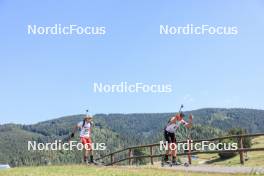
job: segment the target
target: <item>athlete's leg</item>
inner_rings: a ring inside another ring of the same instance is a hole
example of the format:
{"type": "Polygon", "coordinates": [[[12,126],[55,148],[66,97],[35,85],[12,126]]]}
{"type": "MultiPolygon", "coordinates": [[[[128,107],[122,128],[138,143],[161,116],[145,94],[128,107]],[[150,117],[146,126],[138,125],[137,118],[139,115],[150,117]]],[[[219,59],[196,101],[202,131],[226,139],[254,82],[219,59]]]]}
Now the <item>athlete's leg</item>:
{"type": "Polygon", "coordinates": [[[93,157],[92,143],[92,142],[91,138],[87,138],[87,147],[88,145],[87,149],[88,153],[90,156],[90,161],[89,162],[93,163],[94,162],[93,157]]]}
{"type": "Polygon", "coordinates": [[[86,144],[86,139],[83,137],[80,138],[82,145],[83,143],[84,148],[83,146],[83,160],[86,164],[87,161],[88,155],[88,153],[85,146],[86,144]]]}
{"type": "Polygon", "coordinates": [[[164,134],[165,142],[167,142],[169,147],[168,146],[168,151],[167,149],[164,157],[164,161],[167,162],[169,160],[170,150],[170,145],[171,141],[170,140],[169,133],[165,130],[164,129],[164,134]]]}
{"type": "Polygon", "coordinates": [[[177,149],[173,150],[172,158],[172,162],[175,163],[176,163],[177,159],[177,149]]]}
{"type": "Polygon", "coordinates": [[[88,152],[84,147],[84,162],[87,162],[89,152],[88,154],[88,152]]]}
{"type": "Polygon", "coordinates": [[[176,163],[177,155],[177,146],[176,137],[174,133],[171,135],[171,139],[174,145],[172,152],[172,162],[175,163],[176,163]]]}

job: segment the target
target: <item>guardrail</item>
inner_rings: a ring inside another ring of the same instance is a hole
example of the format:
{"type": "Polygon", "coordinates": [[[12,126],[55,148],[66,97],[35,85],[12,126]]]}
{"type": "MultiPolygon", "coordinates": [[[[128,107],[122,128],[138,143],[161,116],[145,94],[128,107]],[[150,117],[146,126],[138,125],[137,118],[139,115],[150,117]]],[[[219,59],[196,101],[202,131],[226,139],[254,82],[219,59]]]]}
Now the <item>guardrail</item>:
{"type": "MultiPolygon", "coordinates": [[[[105,164],[108,166],[125,161],[128,161],[128,164],[131,165],[133,159],[146,158],[150,158],[150,163],[153,165],[154,162],[153,159],[158,157],[162,157],[166,154],[154,154],[153,149],[155,147],[161,146],[160,145],[160,143],[153,143],[155,144],[142,145],[125,148],[111,153],[95,159],[96,161],[105,159],[106,158],[110,157],[110,163],[105,164]],[[138,149],[139,148],[149,148],[149,155],[133,156],[132,154],[134,149],[138,149]],[[115,155],[116,155],[123,152],[127,152],[128,156],[121,159],[115,160],[115,155]]],[[[264,151],[264,148],[243,148],[243,138],[250,137],[264,136],[264,133],[257,133],[255,134],[250,134],[234,135],[215,138],[207,139],[194,140],[191,142],[196,143],[204,141],[220,141],[218,140],[237,138],[239,148],[236,150],[227,150],[199,151],[191,151],[188,147],[188,152],[184,153],[179,153],[178,156],[185,155],[187,155],[189,164],[192,164],[191,155],[200,154],[207,153],[205,154],[218,153],[229,153],[238,152],[240,156],[240,164],[244,164],[245,161],[244,156],[244,152],[259,151],[264,151]]],[[[190,142],[190,139],[188,140],[176,142],[179,143],[183,143],[190,142]]]]}

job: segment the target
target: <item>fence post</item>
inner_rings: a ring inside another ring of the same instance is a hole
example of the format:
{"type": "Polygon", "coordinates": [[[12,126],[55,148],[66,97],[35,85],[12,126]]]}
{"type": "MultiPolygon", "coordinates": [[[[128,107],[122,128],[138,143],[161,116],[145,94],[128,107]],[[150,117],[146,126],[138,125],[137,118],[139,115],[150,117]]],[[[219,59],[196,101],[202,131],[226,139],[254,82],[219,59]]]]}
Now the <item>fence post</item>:
{"type": "Polygon", "coordinates": [[[152,154],[153,156],[153,148],[154,147],[150,146],[150,161],[152,166],[154,164],[152,154]]]}
{"type": "Polygon", "coordinates": [[[187,140],[188,144],[188,160],[189,164],[192,164],[191,155],[191,142],[190,138],[187,140]]]}
{"type": "Polygon", "coordinates": [[[130,148],[128,151],[129,163],[130,166],[132,163],[132,161],[130,157],[132,157],[132,150],[130,148]]]}
{"type": "MultiPolygon", "coordinates": [[[[244,162],[244,153],[243,155],[244,152],[240,150],[239,155],[240,153],[240,162],[243,166],[244,162]]],[[[243,149],[243,139],[240,135],[239,139],[240,149],[243,149]]]]}
{"type": "Polygon", "coordinates": [[[112,154],[111,153],[110,158],[111,165],[113,165],[114,159],[114,154],[112,154]]]}

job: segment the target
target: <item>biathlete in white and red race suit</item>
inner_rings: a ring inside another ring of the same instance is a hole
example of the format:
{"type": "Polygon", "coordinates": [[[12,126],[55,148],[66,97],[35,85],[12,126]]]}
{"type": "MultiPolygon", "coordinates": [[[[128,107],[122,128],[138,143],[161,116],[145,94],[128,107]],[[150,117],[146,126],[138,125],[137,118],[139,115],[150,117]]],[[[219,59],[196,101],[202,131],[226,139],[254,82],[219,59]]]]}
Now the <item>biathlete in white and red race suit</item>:
{"type": "MultiPolygon", "coordinates": [[[[175,116],[171,117],[168,123],[164,129],[164,136],[166,143],[167,141],[170,147],[170,144],[175,144],[177,147],[177,143],[176,136],[175,134],[177,129],[179,128],[180,124],[184,125],[186,128],[190,128],[192,124],[192,117],[193,119],[192,113],[189,117],[189,122],[187,122],[183,119],[184,115],[182,112],[181,113],[177,113],[175,116]]],[[[172,159],[172,163],[175,164],[176,164],[177,150],[177,149],[172,150],[169,146],[169,150],[167,150],[165,155],[164,157],[164,161],[167,162],[168,162],[169,158],[169,154],[171,153],[172,159]]]]}
{"type": "Polygon", "coordinates": [[[92,121],[93,117],[89,115],[88,115],[84,117],[83,121],[81,121],[75,126],[74,127],[70,137],[73,138],[76,131],[79,129],[80,133],[80,140],[84,146],[84,155],[83,159],[86,164],[88,156],[90,153],[90,158],[89,163],[94,163],[93,157],[92,144],[91,136],[92,128],[92,121]]]}

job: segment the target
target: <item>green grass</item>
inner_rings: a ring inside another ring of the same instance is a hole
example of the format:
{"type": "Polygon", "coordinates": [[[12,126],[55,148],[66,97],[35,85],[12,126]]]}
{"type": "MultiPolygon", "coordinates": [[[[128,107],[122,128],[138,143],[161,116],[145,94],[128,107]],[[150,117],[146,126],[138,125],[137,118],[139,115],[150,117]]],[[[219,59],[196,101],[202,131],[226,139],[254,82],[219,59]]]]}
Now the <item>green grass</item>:
{"type": "Polygon", "coordinates": [[[6,170],[0,170],[0,176],[184,176],[188,175],[193,176],[222,176],[231,175],[235,176],[242,175],[244,174],[218,174],[200,173],[184,172],[180,172],[170,169],[166,169],[151,167],[114,167],[97,167],[93,166],[75,165],[68,165],[64,166],[52,166],[30,167],[26,167],[14,168],[6,170]]]}
{"type": "MultiPolygon", "coordinates": [[[[245,174],[225,174],[201,173],[187,172],[181,171],[181,172],[170,169],[158,168],[154,166],[134,167],[101,167],[78,165],[66,165],[62,166],[50,166],[28,167],[21,167],[8,169],[4,170],[0,170],[0,176],[189,176],[220,176],[231,175],[235,176],[242,175],[247,175],[245,174]]],[[[198,162],[203,161],[214,160],[210,165],[235,166],[240,166],[239,156],[227,160],[221,161],[217,161],[218,155],[216,154],[203,154],[199,156],[199,160],[193,160],[193,165],[199,165],[198,162]]],[[[245,166],[264,166],[264,152],[262,151],[260,152],[248,152],[249,160],[245,162],[245,166]]],[[[264,135],[263,137],[259,137],[252,140],[253,144],[252,148],[260,147],[264,147],[264,135]]]]}
{"type": "MultiPolygon", "coordinates": [[[[232,158],[225,160],[219,160],[219,158],[218,154],[202,154],[198,155],[199,159],[198,160],[194,160],[193,164],[198,165],[203,161],[210,161],[210,164],[208,165],[212,165],[231,166],[236,166],[240,165],[240,159],[239,155],[236,156],[232,158]]],[[[255,152],[247,152],[248,158],[247,162],[246,160],[244,166],[255,166],[253,167],[262,166],[263,168],[264,164],[264,152],[262,151],[259,151],[255,152]]],[[[260,137],[254,138],[252,141],[252,148],[255,148],[264,147],[264,136],[262,136],[260,137]]]]}

